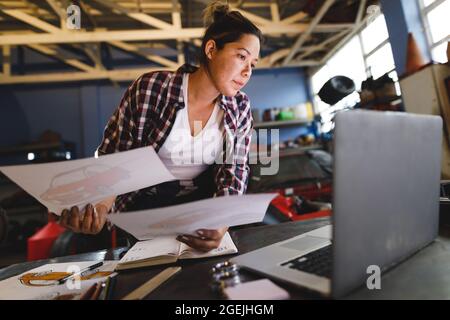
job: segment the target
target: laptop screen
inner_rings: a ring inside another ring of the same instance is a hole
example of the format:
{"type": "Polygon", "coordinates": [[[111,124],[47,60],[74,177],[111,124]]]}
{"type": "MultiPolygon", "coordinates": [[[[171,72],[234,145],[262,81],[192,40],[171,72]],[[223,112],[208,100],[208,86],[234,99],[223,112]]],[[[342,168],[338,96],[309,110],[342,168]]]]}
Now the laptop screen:
{"type": "Polygon", "coordinates": [[[365,111],[340,112],[336,116],[334,146],[333,253],[332,295],[341,296],[364,283],[368,276],[367,269],[374,264],[384,270],[398,263],[429,243],[437,237],[439,213],[439,189],[441,166],[442,121],[440,117],[402,113],[365,111]]]}

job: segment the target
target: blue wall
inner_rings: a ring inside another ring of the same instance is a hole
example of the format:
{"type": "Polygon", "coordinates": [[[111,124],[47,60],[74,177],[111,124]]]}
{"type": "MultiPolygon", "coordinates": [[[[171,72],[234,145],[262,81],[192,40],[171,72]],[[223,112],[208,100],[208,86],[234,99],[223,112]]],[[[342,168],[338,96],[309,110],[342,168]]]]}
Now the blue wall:
{"type": "MultiPolygon", "coordinates": [[[[76,143],[78,157],[85,157],[92,156],[101,139],[104,126],[118,104],[129,83],[122,83],[117,87],[106,81],[92,81],[94,82],[26,85],[10,85],[0,87],[0,106],[2,114],[0,122],[0,146],[9,146],[32,141],[37,139],[41,133],[48,129],[61,133],[63,139],[76,143]]],[[[309,100],[309,91],[305,72],[301,69],[262,70],[256,70],[248,85],[243,89],[250,97],[253,108],[262,110],[266,108],[290,106],[309,100]]],[[[302,131],[300,127],[281,130],[281,138],[297,137],[302,131]]],[[[0,165],[2,160],[0,156],[0,165]]]]}
{"type": "MultiPolygon", "coordinates": [[[[296,68],[288,68],[286,69],[260,70],[256,70],[253,75],[251,80],[243,90],[251,99],[252,110],[258,110],[262,119],[263,109],[274,108],[290,107],[303,102],[311,101],[308,78],[304,69],[296,68]]],[[[280,131],[280,140],[292,139],[298,137],[301,133],[305,132],[305,128],[282,128],[280,131]]]]}

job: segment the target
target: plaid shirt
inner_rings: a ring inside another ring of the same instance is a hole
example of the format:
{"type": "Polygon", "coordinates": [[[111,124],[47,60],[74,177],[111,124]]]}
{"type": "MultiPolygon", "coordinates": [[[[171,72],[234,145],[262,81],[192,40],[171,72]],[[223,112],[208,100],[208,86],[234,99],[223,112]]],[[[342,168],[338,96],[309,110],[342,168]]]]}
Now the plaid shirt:
{"type": "MultiPolygon", "coordinates": [[[[146,73],[133,82],[125,93],[118,107],[105,127],[103,139],[97,151],[99,155],[123,151],[152,145],[156,152],[161,148],[169,135],[175,121],[177,111],[185,107],[182,89],[183,73],[193,73],[197,68],[186,64],[174,72],[163,71],[146,73]]],[[[247,187],[249,171],[248,160],[253,123],[248,97],[243,92],[239,92],[233,97],[219,96],[217,102],[224,111],[224,127],[223,138],[224,146],[222,154],[223,164],[214,164],[214,177],[216,188],[214,196],[233,195],[244,194],[247,187]]],[[[117,196],[113,211],[124,211],[141,190],[117,196]]]]}

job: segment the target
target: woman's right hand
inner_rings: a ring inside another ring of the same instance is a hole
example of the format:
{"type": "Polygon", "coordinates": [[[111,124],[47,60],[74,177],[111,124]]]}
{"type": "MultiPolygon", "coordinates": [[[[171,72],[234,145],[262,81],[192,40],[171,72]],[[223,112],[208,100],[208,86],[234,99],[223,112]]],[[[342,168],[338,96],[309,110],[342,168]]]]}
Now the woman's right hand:
{"type": "MultiPolygon", "coordinates": [[[[69,229],[76,233],[92,234],[96,234],[100,232],[105,224],[107,215],[109,210],[104,204],[97,204],[94,209],[94,205],[88,204],[85,208],[84,212],[80,212],[77,206],[72,207],[70,210],[66,209],[62,211],[61,216],[56,218],[59,218],[59,224],[64,227],[69,229]]],[[[51,213],[55,216],[57,215],[51,213]]]]}

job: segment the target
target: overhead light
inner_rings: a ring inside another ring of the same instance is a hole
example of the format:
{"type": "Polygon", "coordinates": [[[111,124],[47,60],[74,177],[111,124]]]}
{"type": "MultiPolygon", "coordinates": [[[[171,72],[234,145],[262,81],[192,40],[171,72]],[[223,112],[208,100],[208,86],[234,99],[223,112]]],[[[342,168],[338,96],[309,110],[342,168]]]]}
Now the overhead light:
{"type": "Polygon", "coordinates": [[[66,152],[65,157],[68,161],[69,160],[71,159],[71,153],[70,152],[66,152]]]}
{"type": "Polygon", "coordinates": [[[34,160],[35,158],[35,154],[33,153],[28,153],[27,155],[27,159],[30,161],[34,160]]]}

